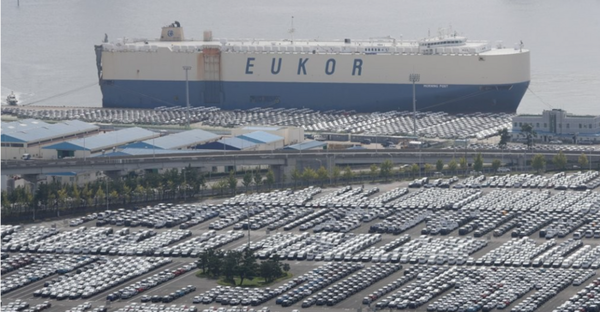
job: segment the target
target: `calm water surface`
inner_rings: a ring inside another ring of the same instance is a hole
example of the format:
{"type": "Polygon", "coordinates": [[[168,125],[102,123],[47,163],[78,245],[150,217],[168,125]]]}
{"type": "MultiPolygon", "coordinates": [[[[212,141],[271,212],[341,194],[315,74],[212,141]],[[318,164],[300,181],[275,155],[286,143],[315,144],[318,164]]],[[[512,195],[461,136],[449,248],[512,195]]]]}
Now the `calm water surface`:
{"type": "Polygon", "coordinates": [[[594,0],[565,1],[561,0],[530,1],[524,0],[470,0],[452,1],[418,0],[389,1],[379,0],[276,1],[258,0],[238,1],[226,0],[212,1],[104,0],[100,1],[78,0],[19,0],[1,0],[1,95],[3,100],[12,90],[18,95],[21,103],[55,106],[101,106],[101,94],[98,86],[93,45],[99,43],[107,32],[110,40],[122,37],[158,38],[160,34],[160,27],[177,20],[181,22],[187,38],[201,38],[204,30],[211,29],[216,38],[289,38],[290,20],[294,16],[295,38],[364,38],[388,36],[407,39],[417,39],[426,36],[428,31],[435,35],[438,29],[451,27],[469,38],[503,42],[509,48],[521,40],[531,52],[531,85],[519,108],[518,113],[540,113],[542,109],[561,108],[576,114],[600,114],[600,1],[594,0]]]}

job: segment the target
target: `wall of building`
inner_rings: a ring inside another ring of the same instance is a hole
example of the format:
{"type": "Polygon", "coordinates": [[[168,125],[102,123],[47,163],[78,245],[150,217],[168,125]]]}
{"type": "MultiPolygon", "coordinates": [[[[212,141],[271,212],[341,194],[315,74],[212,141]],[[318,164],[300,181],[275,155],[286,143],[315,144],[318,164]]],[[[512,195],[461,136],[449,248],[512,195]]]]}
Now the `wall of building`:
{"type": "Polygon", "coordinates": [[[288,127],[274,128],[270,130],[266,127],[259,130],[251,128],[250,129],[238,128],[232,130],[232,136],[238,136],[249,133],[257,131],[263,131],[275,135],[279,136],[284,138],[284,146],[295,144],[303,142],[304,138],[304,129],[299,127],[288,127]]]}
{"type": "Polygon", "coordinates": [[[562,140],[573,141],[573,136],[577,136],[577,141],[587,140],[600,142],[600,116],[585,116],[571,115],[562,110],[545,110],[542,115],[520,115],[513,117],[512,124],[512,130],[513,138],[519,138],[522,124],[531,124],[534,130],[538,135],[537,139],[541,141],[562,140]]]}

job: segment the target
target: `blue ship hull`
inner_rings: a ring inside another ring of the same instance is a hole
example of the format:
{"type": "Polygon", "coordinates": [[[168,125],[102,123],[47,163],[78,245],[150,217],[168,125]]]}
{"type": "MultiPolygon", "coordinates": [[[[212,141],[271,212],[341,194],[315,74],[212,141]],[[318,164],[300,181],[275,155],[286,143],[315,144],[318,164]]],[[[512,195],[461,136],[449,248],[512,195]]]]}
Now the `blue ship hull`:
{"type": "MultiPolygon", "coordinates": [[[[246,109],[257,107],[286,108],[308,108],[321,111],[332,110],[355,110],[359,112],[366,112],[400,110],[412,110],[412,84],[407,84],[301,83],[189,81],[191,106],[215,106],[225,110],[246,109]]],[[[507,85],[416,85],[417,111],[441,111],[450,113],[495,112],[515,113],[521,100],[529,85],[529,81],[507,85]]],[[[103,97],[103,106],[111,108],[138,108],[149,109],[160,106],[186,106],[185,81],[102,80],[100,81],[103,97]]]]}

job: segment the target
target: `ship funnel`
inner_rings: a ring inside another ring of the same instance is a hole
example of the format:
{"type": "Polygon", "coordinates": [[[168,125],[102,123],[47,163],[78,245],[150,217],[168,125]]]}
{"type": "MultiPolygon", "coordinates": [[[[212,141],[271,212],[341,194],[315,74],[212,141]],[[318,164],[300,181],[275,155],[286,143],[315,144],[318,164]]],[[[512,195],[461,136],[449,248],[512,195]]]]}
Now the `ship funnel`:
{"type": "Polygon", "coordinates": [[[183,29],[178,21],[176,21],[168,26],[162,27],[162,31],[161,34],[160,41],[183,41],[184,39],[183,29]]]}
{"type": "Polygon", "coordinates": [[[208,31],[204,31],[203,38],[204,41],[212,41],[212,31],[210,30],[206,30],[208,31]]]}

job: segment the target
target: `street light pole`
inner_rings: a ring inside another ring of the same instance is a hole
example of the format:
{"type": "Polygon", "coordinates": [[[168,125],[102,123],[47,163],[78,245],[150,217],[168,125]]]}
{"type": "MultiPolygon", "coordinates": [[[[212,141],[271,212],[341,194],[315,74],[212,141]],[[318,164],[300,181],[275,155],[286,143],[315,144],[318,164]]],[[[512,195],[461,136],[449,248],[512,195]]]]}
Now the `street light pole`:
{"type": "Polygon", "coordinates": [[[109,208],[109,202],[108,197],[109,199],[108,195],[109,197],[108,188],[108,179],[109,179],[107,175],[106,178],[106,210],[110,209],[109,208]]]}
{"type": "Polygon", "coordinates": [[[186,106],[187,104],[186,113],[186,128],[189,129],[190,127],[190,111],[189,92],[189,87],[188,72],[191,68],[191,66],[183,66],[184,71],[185,69],[186,85],[186,106]]]}
{"type": "Polygon", "coordinates": [[[415,137],[417,137],[416,113],[416,88],[415,83],[420,81],[420,74],[413,73],[409,75],[409,81],[411,81],[413,86],[413,132],[415,137]]]}

